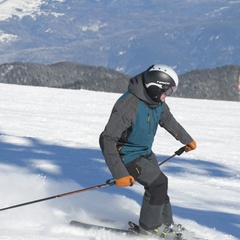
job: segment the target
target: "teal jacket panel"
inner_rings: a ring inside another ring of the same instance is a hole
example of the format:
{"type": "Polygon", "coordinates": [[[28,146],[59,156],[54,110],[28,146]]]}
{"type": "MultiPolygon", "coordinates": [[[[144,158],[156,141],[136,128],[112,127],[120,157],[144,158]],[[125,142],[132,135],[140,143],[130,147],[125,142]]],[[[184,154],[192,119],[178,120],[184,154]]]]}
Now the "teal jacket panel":
{"type": "Polygon", "coordinates": [[[135,120],[131,126],[127,131],[123,133],[122,137],[118,140],[118,147],[120,155],[125,164],[139,157],[140,156],[144,156],[149,155],[152,151],[152,146],[154,139],[158,126],[162,110],[164,104],[163,104],[156,108],[149,108],[143,101],[139,101],[135,118],[135,120]]]}

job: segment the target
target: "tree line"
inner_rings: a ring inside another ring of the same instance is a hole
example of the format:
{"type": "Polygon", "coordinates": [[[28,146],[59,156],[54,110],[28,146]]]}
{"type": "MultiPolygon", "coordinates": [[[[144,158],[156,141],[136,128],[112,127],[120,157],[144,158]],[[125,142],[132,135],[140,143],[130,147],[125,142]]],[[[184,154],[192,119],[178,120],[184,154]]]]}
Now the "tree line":
{"type": "MultiPolygon", "coordinates": [[[[105,67],[93,66],[70,62],[61,62],[49,65],[19,62],[12,63],[7,63],[0,65],[0,83],[4,83],[26,85],[73,89],[82,89],[98,91],[122,93],[127,90],[128,83],[131,76],[105,67]]],[[[206,99],[232,101],[239,101],[238,85],[238,81],[240,74],[240,66],[232,65],[210,69],[196,70],[180,75],[179,78],[179,88],[174,94],[175,97],[206,99]]]]}

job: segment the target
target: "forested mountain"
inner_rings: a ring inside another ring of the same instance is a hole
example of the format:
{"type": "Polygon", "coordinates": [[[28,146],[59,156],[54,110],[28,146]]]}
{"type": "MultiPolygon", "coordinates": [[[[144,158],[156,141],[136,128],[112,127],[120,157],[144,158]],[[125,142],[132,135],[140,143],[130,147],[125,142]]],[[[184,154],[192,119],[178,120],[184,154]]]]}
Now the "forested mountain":
{"type": "Polygon", "coordinates": [[[178,90],[175,94],[175,96],[187,98],[209,99],[222,100],[235,101],[239,101],[239,97],[240,97],[238,88],[239,86],[240,70],[240,66],[224,66],[213,69],[195,70],[184,74],[179,77],[180,81],[178,90]]]}
{"type": "Polygon", "coordinates": [[[102,67],[90,66],[82,64],[66,62],[60,62],[55,64],[47,65],[28,63],[18,63],[4,64],[0,65],[0,82],[7,83],[19,84],[24,85],[41,86],[61,88],[76,89],[86,89],[99,91],[114,92],[121,92],[125,91],[130,76],[124,74],[117,71],[102,67]]]}
{"type": "MultiPolygon", "coordinates": [[[[77,63],[65,62],[61,62],[49,65],[15,62],[17,63],[8,63],[0,65],[0,83],[6,83],[37,86],[39,86],[74,89],[85,89],[99,91],[123,93],[127,89],[128,81],[132,77],[114,70],[103,67],[91,66],[77,63]]],[[[173,95],[176,97],[220,100],[237,101],[239,100],[238,89],[238,79],[240,75],[240,66],[225,66],[213,69],[196,70],[183,74],[179,76],[180,81],[178,91],[173,95]]]]}

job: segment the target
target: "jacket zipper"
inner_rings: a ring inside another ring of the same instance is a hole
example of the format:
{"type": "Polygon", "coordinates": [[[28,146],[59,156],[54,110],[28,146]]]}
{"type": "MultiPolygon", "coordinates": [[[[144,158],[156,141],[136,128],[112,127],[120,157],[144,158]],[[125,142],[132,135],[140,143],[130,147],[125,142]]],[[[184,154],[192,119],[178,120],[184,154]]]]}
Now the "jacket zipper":
{"type": "MultiPolygon", "coordinates": [[[[152,133],[153,135],[155,130],[156,132],[157,124],[158,124],[156,119],[158,119],[158,114],[157,110],[155,110],[155,114],[151,114],[153,115],[153,124],[152,122],[153,126],[152,133]]],[[[150,137],[151,133],[151,118],[149,112],[148,114],[148,134],[150,137]]]]}
{"type": "Polygon", "coordinates": [[[148,121],[147,119],[148,123],[148,133],[149,137],[151,132],[150,131],[151,128],[150,127],[150,114],[148,112],[148,121]]]}

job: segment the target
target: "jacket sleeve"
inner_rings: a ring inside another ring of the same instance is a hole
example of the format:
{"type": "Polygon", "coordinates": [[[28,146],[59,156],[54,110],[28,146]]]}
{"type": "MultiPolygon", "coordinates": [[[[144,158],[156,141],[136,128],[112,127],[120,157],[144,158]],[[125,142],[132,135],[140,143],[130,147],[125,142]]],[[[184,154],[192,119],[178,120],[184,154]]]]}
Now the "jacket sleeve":
{"type": "Polygon", "coordinates": [[[183,144],[187,144],[194,140],[193,139],[188,133],[177,121],[173,116],[167,104],[165,102],[163,109],[160,120],[159,124],[161,124],[159,125],[168,131],[168,132],[183,144]]]}
{"type": "Polygon", "coordinates": [[[129,98],[131,98],[131,94],[124,98],[117,101],[114,106],[111,115],[107,124],[104,130],[100,136],[100,146],[106,162],[110,171],[112,174],[114,179],[118,179],[123,177],[129,175],[129,174],[125,166],[120,157],[119,153],[117,149],[117,143],[123,132],[131,126],[134,113],[133,107],[132,103],[129,102],[129,98]]]}

